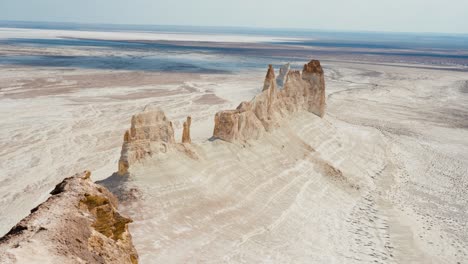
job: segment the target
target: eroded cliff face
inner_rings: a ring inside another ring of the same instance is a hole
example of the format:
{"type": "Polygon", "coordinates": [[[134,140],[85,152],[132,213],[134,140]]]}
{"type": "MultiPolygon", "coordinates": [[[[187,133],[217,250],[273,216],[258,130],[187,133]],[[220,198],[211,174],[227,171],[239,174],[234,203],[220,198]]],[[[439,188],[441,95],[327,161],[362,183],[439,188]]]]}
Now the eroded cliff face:
{"type": "Polygon", "coordinates": [[[265,80],[262,92],[249,102],[243,102],[234,110],[226,110],[217,113],[215,117],[215,125],[213,137],[231,142],[238,141],[243,141],[251,139],[257,139],[264,133],[278,126],[281,120],[294,112],[302,110],[309,111],[323,118],[325,111],[325,88],[324,73],[319,61],[313,60],[304,65],[302,72],[289,70],[289,66],[283,68],[281,72],[281,83],[283,83],[283,89],[279,90],[277,87],[277,81],[272,65],[269,66],[265,80]]]}
{"type": "Polygon", "coordinates": [[[147,157],[160,153],[165,153],[173,149],[177,149],[193,155],[190,149],[191,138],[190,133],[192,119],[189,115],[184,122],[183,127],[181,144],[176,144],[174,137],[174,131],[172,122],[168,119],[163,111],[155,105],[148,105],[142,112],[132,116],[130,129],[125,132],[118,168],[118,175],[126,175],[131,165],[147,157]]]}
{"type": "Polygon", "coordinates": [[[147,106],[142,113],[137,114],[132,117],[130,129],[125,132],[123,144],[118,169],[118,173],[122,175],[126,174],[130,165],[147,156],[157,153],[165,153],[175,143],[173,126],[171,121],[168,120],[163,111],[156,107],[152,106],[147,106]]]}
{"type": "Polygon", "coordinates": [[[23,219],[4,236],[0,240],[0,263],[133,263],[138,263],[138,256],[132,242],[132,238],[128,230],[128,225],[132,220],[121,215],[117,209],[117,199],[105,188],[92,182],[90,178],[90,172],[84,172],[68,178],[62,182],[51,192],[52,196],[48,200],[32,210],[30,215],[23,219]]]}
{"type": "MultiPolygon", "coordinates": [[[[249,102],[243,102],[234,110],[227,110],[219,112],[215,115],[215,123],[213,137],[231,142],[258,139],[265,133],[279,126],[282,119],[295,112],[303,110],[311,112],[323,118],[325,107],[325,88],[324,73],[319,61],[313,60],[305,65],[302,72],[290,70],[289,64],[281,68],[279,80],[276,78],[274,68],[270,64],[265,78],[262,92],[256,96],[249,102]],[[278,82],[282,86],[282,90],[278,88],[278,82]]],[[[159,153],[165,153],[172,149],[177,149],[185,152],[193,158],[197,157],[190,147],[191,139],[190,135],[191,117],[187,117],[187,121],[183,122],[182,145],[175,142],[172,122],[167,119],[163,111],[153,106],[147,106],[143,112],[132,117],[131,128],[125,134],[118,170],[118,175],[126,175],[131,165],[146,157],[159,153]]]]}

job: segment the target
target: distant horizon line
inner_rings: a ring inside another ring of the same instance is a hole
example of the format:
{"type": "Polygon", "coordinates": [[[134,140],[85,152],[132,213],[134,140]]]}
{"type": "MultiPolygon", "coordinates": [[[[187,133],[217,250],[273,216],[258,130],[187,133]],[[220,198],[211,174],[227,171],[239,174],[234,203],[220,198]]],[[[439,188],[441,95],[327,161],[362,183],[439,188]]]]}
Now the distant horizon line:
{"type": "Polygon", "coordinates": [[[366,30],[354,30],[332,29],[318,29],[308,28],[286,27],[277,27],[255,26],[231,26],[233,25],[225,26],[199,25],[173,24],[128,24],[120,23],[98,22],[86,22],[42,21],[14,20],[0,20],[0,27],[2,23],[19,23],[30,24],[35,23],[71,25],[105,26],[111,26],[118,27],[116,26],[129,27],[142,27],[146,26],[163,27],[198,28],[227,29],[241,29],[264,30],[280,30],[287,31],[310,32],[320,32],[343,33],[377,33],[392,34],[415,35],[447,35],[468,36],[468,32],[466,33],[431,32],[421,32],[399,31],[388,31],[366,30]]]}

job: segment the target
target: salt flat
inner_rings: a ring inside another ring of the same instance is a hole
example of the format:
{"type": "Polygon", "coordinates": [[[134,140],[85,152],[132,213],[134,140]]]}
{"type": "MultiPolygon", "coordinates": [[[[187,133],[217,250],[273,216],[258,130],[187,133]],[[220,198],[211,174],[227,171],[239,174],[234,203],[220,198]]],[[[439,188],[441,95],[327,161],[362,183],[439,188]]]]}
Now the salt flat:
{"type": "Polygon", "coordinates": [[[121,40],[125,41],[138,40],[154,41],[158,40],[171,41],[197,41],[218,42],[251,43],[255,42],[288,41],[293,41],[301,39],[299,38],[290,38],[284,37],[280,38],[276,37],[240,35],[227,34],[223,35],[217,34],[197,34],[174,32],[154,33],[156,32],[119,32],[97,31],[89,31],[81,30],[77,31],[45,29],[43,30],[14,28],[0,28],[0,39],[17,38],[36,38],[40,39],[61,38],[78,38],[100,40],[121,40]]]}

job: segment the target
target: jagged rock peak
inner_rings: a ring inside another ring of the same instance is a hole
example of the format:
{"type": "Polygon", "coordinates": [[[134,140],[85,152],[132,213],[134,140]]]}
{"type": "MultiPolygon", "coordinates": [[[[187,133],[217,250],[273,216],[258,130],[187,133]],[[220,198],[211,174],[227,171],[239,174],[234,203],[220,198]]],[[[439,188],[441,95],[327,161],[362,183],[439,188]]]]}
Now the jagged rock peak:
{"type": "Polygon", "coordinates": [[[274,85],[275,83],[275,74],[273,66],[270,64],[268,68],[264,83],[264,87],[263,87],[262,91],[264,91],[268,89],[274,85]]]}
{"type": "Polygon", "coordinates": [[[274,69],[272,64],[269,64],[268,67],[267,73],[265,79],[267,80],[271,80],[275,78],[275,74],[274,69]]]}
{"type": "Polygon", "coordinates": [[[299,77],[300,79],[301,75],[301,72],[298,70],[290,70],[288,73],[288,78],[294,78],[299,77]]]}
{"type": "Polygon", "coordinates": [[[133,116],[131,120],[131,127],[129,131],[129,135],[128,139],[130,142],[139,140],[160,141],[170,143],[174,143],[174,133],[173,129],[172,124],[167,118],[164,113],[160,108],[156,107],[150,105],[145,107],[144,111],[133,116]]]}
{"type": "Polygon", "coordinates": [[[190,129],[191,123],[191,118],[189,115],[186,120],[183,124],[182,142],[183,143],[191,143],[190,129]]]}
{"type": "Polygon", "coordinates": [[[304,65],[303,72],[311,73],[315,73],[322,74],[324,73],[319,60],[311,60],[310,62],[304,65]]]}
{"type": "Polygon", "coordinates": [[[323,118],[325,107],[325,88],[324,73],[319,61],[313,60],[304,66],[302,74],[298,71],[290,70],[285,67],[281,74],[286,75],[286,79],[284,82],[284,89],[278,90],[276,84],[277,82],[272,65],[269,65],[265,79],[263,91],[248,102],[243,102],[238,106],[236,110],[227,110],[218,112],[215,116],[215,125],[213,137],[231,142],[236,141],[242,141],[259,138],[266,132],[278,127],[283,118],[290,115],[295,112],[303,110],[311,112],[323,118]]]}
{"type": "Polygon", "coordinates": [[[277,86],[280,90],[281,89],[283,88],[285,83],[287,80],[289,74],[290,68],[290,63],[287,63],[280,68],[278,77],[277,78],[277,86]]]}
{"type": "Polygon", "coordinates": [[[31,214],[22,220],[7,233],[4,237],[0,238],[0,263],[126,263],[133,264],[138,263],[138,256],[132,242],[132,238],[128,230],[128,225],[132,220],[121,215],[117,209],[117,199],[105,188],[92,182],[90,178],[90,172],[86,172],[67,178],[57,185],[46,202],[31,210],[31,214]]]}
{"type": "Polygon", "coordinates": [[[119,162],[118,171],[118,175],[124,175],[128,173],[128,169],[130,165],[145,157],[156,153],[165,152],[175,143],[173,126],[171,121],[168,120],[164,113],[160,108],[151,105],[144,108],[144,111],[133,116],[131,120],[131,128],[125,132],[121,155],[119,162]]]}

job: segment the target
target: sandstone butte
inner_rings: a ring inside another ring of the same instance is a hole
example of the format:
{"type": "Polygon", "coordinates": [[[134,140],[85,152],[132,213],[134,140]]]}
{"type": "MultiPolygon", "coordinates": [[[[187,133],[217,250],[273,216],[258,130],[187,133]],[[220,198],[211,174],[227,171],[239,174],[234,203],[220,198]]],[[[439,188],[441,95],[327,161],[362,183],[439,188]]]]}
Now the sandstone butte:
{"type": "MultiPolygon", "coordinates": [[[[219,112],[215,115],[213,138],[231,142],[240,142],[259,138],[265,133],[279,126],[282,119],[298,111],[309,111],[323,118],[325,110],[325,89],[324,72],[318,60],[312,60],[307,64],[305,64],[302,71],[291,71],[288,63],[280,69],[280,76],[277,80],[272,64],[268,68],[262,92],[256,96],[249,102],[243,102],[234,110],[227,110],[219,112]],[[277,88],[279,83],[282,89],[277,88]]],[[[165,153],[176,146],[172,122],[168,120],[163,111],[157,107],[149,105],[142,112],[132,116],[130,129],[125,132],[118,170],[118,175],[126,175],[131,165],[148,156],[159,153],[165,153]]],[[[190,131],[191,117],[187,117],[183,125],[182,143],[187,144],[191,143],[190,131]]]]}
{"type": "Polygon", "coordinates": [[[0,263],[29,263],[30,261],[48,263],[129,263],[133,264],[138,263],[138,256],[132,242],[132,238],[128,230],[128,225],[132,220],[119,214],[117,210],[117,199],[105,188],[92,182],[90,178],[90,172],[84,172],[65,179],[55,187],[47,201],[32,209],[30,215],[23,219],[7,233],[4,237],[0,238],[0,263]]]}

